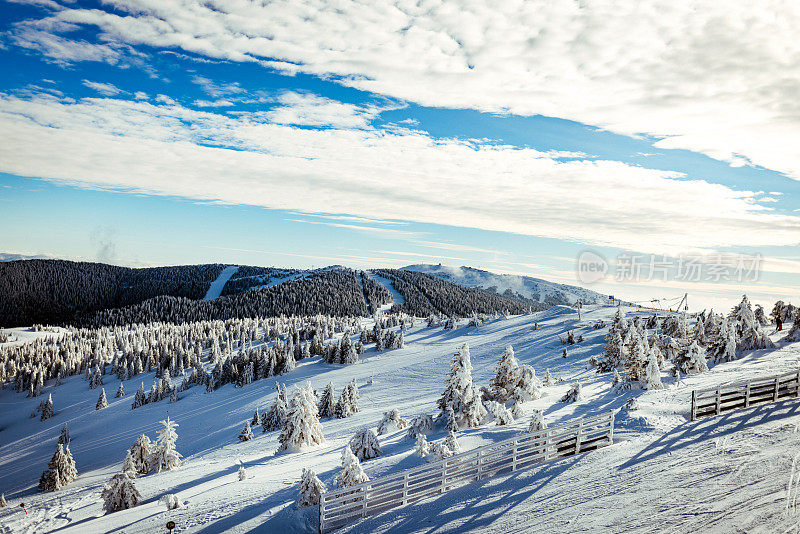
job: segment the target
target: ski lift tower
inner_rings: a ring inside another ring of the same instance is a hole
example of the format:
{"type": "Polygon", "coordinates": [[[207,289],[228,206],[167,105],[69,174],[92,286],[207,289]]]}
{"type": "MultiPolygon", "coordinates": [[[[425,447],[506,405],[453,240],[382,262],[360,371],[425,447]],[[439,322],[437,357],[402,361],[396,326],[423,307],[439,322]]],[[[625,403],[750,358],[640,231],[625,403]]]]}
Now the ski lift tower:
{"type": "Polygon", "coordinates": [[[679,303],[676,309],[678,311],[680,311],[682,306],[684,311],[688,311],[688,293],[685,293],[683,297],[679,303]]]}

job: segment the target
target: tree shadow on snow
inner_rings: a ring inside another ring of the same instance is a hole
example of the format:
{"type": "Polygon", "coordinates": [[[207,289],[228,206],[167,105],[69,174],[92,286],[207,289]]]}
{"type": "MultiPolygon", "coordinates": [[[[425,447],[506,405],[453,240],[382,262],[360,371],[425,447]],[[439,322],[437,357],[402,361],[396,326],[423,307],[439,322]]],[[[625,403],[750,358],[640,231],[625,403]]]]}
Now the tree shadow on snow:
{"type": "Polygon", "coordinates": [[[660,455],[668,454],[694,444],[734,433],[741,430],[766,423],[778,421],[800,415],[800,403],[796,400],[787,400],[746,409],[733,411],[716,417],[708,417],[683,424],[664,434],[641,450],[627,461],[619,466],[620,470],[652,459],[660,455]]]}

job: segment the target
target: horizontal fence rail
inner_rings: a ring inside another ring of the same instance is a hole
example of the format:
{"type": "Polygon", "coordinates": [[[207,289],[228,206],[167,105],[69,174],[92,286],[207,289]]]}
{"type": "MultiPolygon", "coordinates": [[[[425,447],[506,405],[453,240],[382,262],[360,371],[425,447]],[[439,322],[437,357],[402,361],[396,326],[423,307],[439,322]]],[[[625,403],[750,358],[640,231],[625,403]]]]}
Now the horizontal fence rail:
{"type": "Polygon", "coordinates": [[[724,412],[738,409],[747,408],[754,405],[775,402],[781,399],[800,397],[800,370],[790,373],[750,380],[743,382],[721,386],[717,388],[692,391],[691,408],[691,420],[693,421],[700,417],[719,415],[724,412]]]}
{"type": "Polygon", "coordinates": [[[338,489],[322,494],[319,508],[319,532],[324,534],[355,520],[447,491],[468,483],[527,468],[542,462],[593,450],[612,444],[613,439],[614,411],[528,433],[394,474],[375,479],[361,484],[338,489]]]}

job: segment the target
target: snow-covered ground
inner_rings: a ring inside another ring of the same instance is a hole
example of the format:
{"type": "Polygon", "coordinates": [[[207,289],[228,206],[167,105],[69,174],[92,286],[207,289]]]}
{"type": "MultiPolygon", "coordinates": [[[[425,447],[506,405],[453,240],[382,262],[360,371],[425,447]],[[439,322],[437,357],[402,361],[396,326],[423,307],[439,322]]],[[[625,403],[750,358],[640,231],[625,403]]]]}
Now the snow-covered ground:
{"type": "MultiPolygon", "coordinates": [[[[695,388],[800,368],[800,342],[752,353],[676,383],[664,373],[665,390],[613,392],[610,374],[596,374],[587,361],[602,351],[604,330],[590,328],[598,318],[609,322],[617,308],[588,306],[579,322],[574,309],[560,306],[532,315],[490,319],[483,327],[427,328],[421,320],[406,335],[407,348],[377,352],[370,347],[355,366],[325,364],[318,358],[300,360],[296,371],[239,388],[229,384],[208,395],[199,386],[187,390],[176,404],[163,400],[131,411],[130,403],[142,376],[125,382],[126,398],[113,398],[120,381],[111,375],[104,377],[110,408],[94,411],[99,390],[90,390],[82,377],[70,377],[59,387],[45,386],[44,395],[52,392],[57,415],[43,422],[27,417],[41,401],[7,389],[0,391],[0,492],[5,492],[10,507],[0,509],[2,532],[161,532],[169,519],[177,522],[176,532],[315,532],[315,510],[296,511],[293,504],[302,467],[312,467],[327,485],[334,485],[342,448],[359,428],[376,427],[384,411],[396,407],[405,418],[435,411],[452,355],[463,342],[469,342],[476,384],[487,385],[505,345],[512,344],[521,363],[531,364],[541,378],[546,369],[565,381],[544,389],[544,398],[524,404],[526,415],[511,426],[488,425],[458,433],[464,450],[507,438],[526,429],[532,409],[543,408],[548,424],[604,410],[618,410],[614,446],[456,489],[442,496],[363,520],[343,530],[347,532],[500,532],[530,531],[565,532],[690,532],[782,532],[799,525],[793,504],[798,488],[787,490],[800,440],[800,401],[760,406],[694,422],[688,421],[690,391],[695,388]],[[326,444],[298,453],[276,455],[278,431],[264,434],[254,427],[255,439],[240,444],[236,436],[258,407],[262,412],[272,404],[277,380],[290,386],[308,381],[319,391],[332,381],[337,394],[354,378],[360,387],[360,412],[349,418],[322,420],[326,444]],[[127,449],[142,432],[152,437],[165,415],[179,423],[177,448],[185,457],[185,465],[174,471],[140,477],[136,482],[144,503],[134,508],[104,516],[99,494],[103,483],[119,470],[127,449]],[[54,451],[62,423],[69,424],[79,479],[58,492],[43,494],[35,491],[38,478],[54,451]],[[572,405],[558,402],[574,379],[582,382],[585,399],[572,405]],[[569,329],[585,337],[563,358],[559,336],[569,329]],[[184,506],[170,512],[157,500],[166,493],[176,493],[184,506]],[[236,470],[243,464],[249,478],[239,482],[236,470]],[[635,409],[623,408],[634,397],[635,409]],[[28,516],[18,506],[24,500],[28,516]]],[[[383,456],[361,463],[368,475],[374,477],[422,464],[402,432],[379,437],[383,456]]],[[[143,378],[146,390],[154,381],[151,373],[143,378]]],[[[428,438],[443,439],[443,431],[428,438]]]]}
{"type": "Polygon", "coordinates": [[[227,266],[211,284],[203,300],[211,300],[219,297],[225,285],[228,281],[238,270],[238,266],[227,266]]]}

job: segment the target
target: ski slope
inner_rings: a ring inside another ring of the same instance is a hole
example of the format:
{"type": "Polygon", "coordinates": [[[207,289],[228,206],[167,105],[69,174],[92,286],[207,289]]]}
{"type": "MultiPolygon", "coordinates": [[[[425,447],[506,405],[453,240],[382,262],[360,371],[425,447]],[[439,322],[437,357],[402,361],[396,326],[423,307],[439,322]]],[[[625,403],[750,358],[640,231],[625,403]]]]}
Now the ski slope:
{"type": "Polygon", "coordinates": [[[238,269],[238,266],[227,266],[211,284],[203,300],[211,300],[219,297],[225,285],[231,277],[235,274],[238,269]]]}
{"type": "MultiPolygon", "coordinates": [[[[544,398],[524,404],[526,415],[509,426],[488,425],[459,432],[459,443],[466,450],[522,433],[534,408],[543,409],[548,424],[600,411],[616,410],[615,446],[557,461],[506,477],[486,480],[419,503],[355,523],[342,532],[503,532],[545,529],[549,532],[667,532],[714,531],[782,532],[798,524],[793,504],[787,513],[787,486],[800,439],[800,401],[766,405],[693,422],[687,421],[691,389],[800,368],[800,342],[771,351],[757,351],[677,383],[664,372],[665,390],[613,392],[610,374],[597,374],[588,365],[589,357],[602,353],[604,330],[590,328],[598,318],[609,322],[617,308],[586,307],[581,322],[572,308],[558,306],[538,314],[492,319],[479,329],[461,324],[453,331],[425,327],[421,320],[406,335],[407,348],[377,352],[370,346],[357,365],[343,366],[322,363],[319,358],[300,360],[296,371],[239,388],[229,384],[210,394],[195,385],[176,404],[163,400],[131,411],[132,397],[142,377],[125,381],[126,398],[113,398],[120,381],[110,374],[104,377],[110,408],[94,411],[99,390],[90,390],[82,377],[70,377],[59,387],[46,384],[44,395],[52,392],[57,415],[44,422],[27,417],[42,398],[30,399],[7,388],[0,391],[0,485],[10,505],[0,510],[1,532],[160,532],[168,519],[176,522],[176,532],[316,532],[316,509],[296,510],[293,504],[302,468],[311,467],[330,488],[339,472],[341,450],[358,429],[377,426],[383,412],[396,407],[405,418],[435,411],[452,354],[464,341],[470,344],[475,384],[487,385],[505,345],[512,344],[521,363],[531,364],[541,378],[546,369],[564,381],[544,389],[544,398]],[[276,381],[291,386],[309,381],[319,391],[332,382],[337,394],[353,378],[359,386],[361,411],[348,419],[323,419],[326,444],[298,453],[276,455],[278,431],[264,434],[254,427],[255,439],[240,444],[236,437],[255,409],[267,410],[274,398],[276,381]],[[100,496],[103,483],[119,470],[127,449],[142,431],[152,438],[165,415],[179,423],[177,448],[186,464],[175,471],[146,475],[135,480],[144,502],[134,508],[104,516],[100,496]],[[39,475],[50,460],[63,422],[68,422],[80,478],[59,492],[43,494],[35,490],[39,475]],[[558,401],[574,379],[582,383],[585,400],[569,405],[558,401]],[[565,359],[558,337],[571,329],[586,340],[571,347],[565,359]],[[166,493],[177,493],[183,507],[168,512],[158,499],[166,493]],[[244,465],[248,479],[239,481],[236,473],[244,465]],[[18,507],[24,500],[28,516],[18,507]]],[[[424,463],[413,451],[414,444],[400,432],[379,437],[383,456],[361,463],[372,478],[424,463]]],[[[147,390],[153,381],[152,372],[142,379],[147,390]]],[[[796,488],[789,493],[790,505],[797,494],[796,488]]],[[[445,437],[441,430],[428,440],[445,437]]]]}

